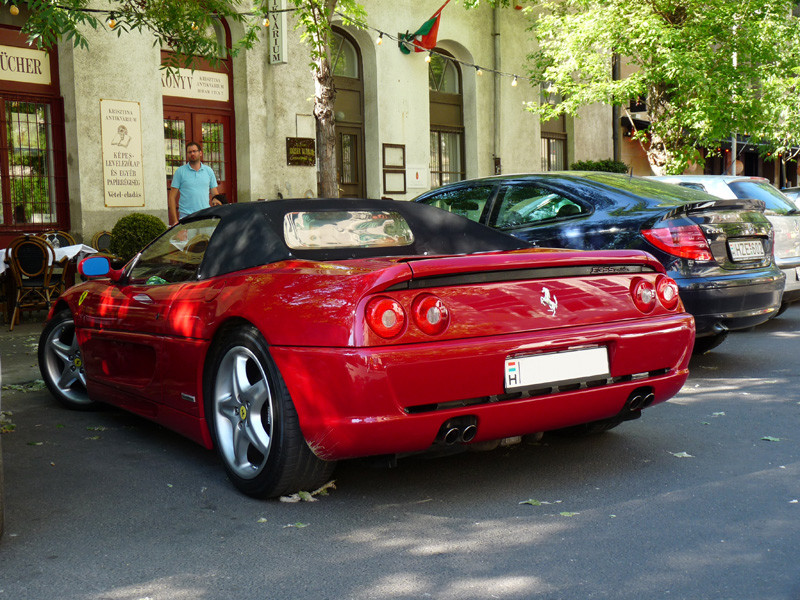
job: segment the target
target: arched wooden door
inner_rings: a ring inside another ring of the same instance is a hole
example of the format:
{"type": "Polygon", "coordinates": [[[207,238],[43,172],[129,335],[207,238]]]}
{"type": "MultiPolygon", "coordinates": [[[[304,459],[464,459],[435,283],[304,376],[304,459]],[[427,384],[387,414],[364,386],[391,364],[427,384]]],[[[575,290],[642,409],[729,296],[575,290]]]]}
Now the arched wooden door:
{"type": "Polygon", "coordinates": [[[354,40],[343,31],[338,29],[333,32],[332,61],[334,76],[334,82],[337,92],[334,105],[337,151],[337,168],[340,197],[366,197],[365,157],[364,148],[364,122],[362,64],[360,53],[354,40]]]}
{"type": "MultiPolygon", "coordinates": [[[[175,73],[162,73],[162,84],[164,108],[164,130],[167,185],[168,190],[175,170],[187,161],[185,147],[188,142],[200,142],[203,149],[203,163],[211,167],[217,177],[220,193],[225,193],[229,202],[236,202],[237,188],[236,181],[232,65],[230,57],[223,58],[215,65],[196,57],[194,63],[194,70],[182,69],[175,73]]],[[[229,47],[230,43],[230,31],[225,21],[217,21],[214,28],[217,36],[229,47]]],[[[168,52],[162,51],[162,61],[167,61],[170,56],[168,52]]]]}

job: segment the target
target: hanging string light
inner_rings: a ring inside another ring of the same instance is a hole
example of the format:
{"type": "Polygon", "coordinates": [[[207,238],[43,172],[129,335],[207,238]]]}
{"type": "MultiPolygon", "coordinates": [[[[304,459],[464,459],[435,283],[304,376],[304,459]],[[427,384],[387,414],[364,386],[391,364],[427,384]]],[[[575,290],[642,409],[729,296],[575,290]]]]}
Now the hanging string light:
{"type": "Polygon", "coordinates": [[[433,50],[432,50],[426,55],[425,60],[426,63],[430,63],[432,59],[433,54],[433,50]]]}
{"type": "Polygon", "coordinates": [[[512,84],[511,82],[512,87],[516,87],[518,84],[518,78],[515,74],[513,77],[512,84]]]}
{"type": "Polygon", "coordinates": [[[13,16],[17,16],[20,12],[18,7],[14,4],[12,4],[9,9],[10,14],[13,16]]]}
{"type": "Polygon", "coordinates": [[[118,24],[116,18],[115,13],[111,12],[106,22],[108,27],[113,30],[117,25],[118,24]]]}
{"type": "Polygon", "coordinates": [[[476,75],[481,76],[483,75],[483,70],[477,65],[475,65],[476,75]]]}
{"type": "Polygon", "coordinates": [[[270,26],[270,21],[268,17],[268,16],[265,15],[262,21],[262,24],[265,28],[270,26]]]}
{"type": "Polygon", "coordinates": [[[380,34],[378,38],[376,40],[376,45],[382,45],[383,41],[383,32],[380,32],[380,34]]]}

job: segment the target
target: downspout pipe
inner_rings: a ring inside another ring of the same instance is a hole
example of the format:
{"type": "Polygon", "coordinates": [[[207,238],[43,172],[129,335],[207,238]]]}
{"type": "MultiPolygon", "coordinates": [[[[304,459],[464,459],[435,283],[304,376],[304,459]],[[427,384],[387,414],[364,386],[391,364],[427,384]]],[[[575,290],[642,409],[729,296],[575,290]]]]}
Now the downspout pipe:
{"type": "Polygon", "coordinates": [[[492,7],[493,63],[494,74],[493,83],[493,93],[494,97],[493,108],[493,152],[494,174],[501,174],[502,170],[500,155],[499,155],[501,143],[501,94],[500,75],[502,63],[501,58],[501,43],[499,27],[499,7],[492,7]]]}

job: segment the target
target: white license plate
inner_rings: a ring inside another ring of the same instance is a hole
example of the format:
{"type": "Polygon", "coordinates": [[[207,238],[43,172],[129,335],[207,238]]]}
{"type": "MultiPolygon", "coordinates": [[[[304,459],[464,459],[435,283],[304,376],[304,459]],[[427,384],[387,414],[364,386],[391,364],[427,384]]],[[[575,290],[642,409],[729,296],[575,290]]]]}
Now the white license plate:
{"type": "Polygon", "coordinates": [[[579,382],[595,378],[608,377],[610,372],[607,349],[603,347],[588,348],[554,353],[538,354],[505,360],[505,388],[507,392],[517,389],[579,382]]]}
{"type": "Polygon", "coordinates": [[[731,256],[734,261],[739,261],[756,260],[765,258],[765,254],[762,242],[759,240],[751,240],[749,241],[729,241],[729,245],[731,256]]]}

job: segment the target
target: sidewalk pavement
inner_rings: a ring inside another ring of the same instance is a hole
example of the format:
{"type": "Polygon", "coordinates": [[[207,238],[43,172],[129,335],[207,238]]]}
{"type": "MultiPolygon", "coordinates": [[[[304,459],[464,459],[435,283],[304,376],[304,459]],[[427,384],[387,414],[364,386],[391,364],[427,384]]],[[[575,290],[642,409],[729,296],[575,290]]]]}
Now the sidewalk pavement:
{"type": "Polygon", "coordinates": [[[8,324],[0,324],[0,368],[3,386],[25,383],[42,378],[38,368],[37,353],[38,341],[44,325],[44,313],[27,315],[26,319],[14,327],[14,331],[8,331],[8,324]]]}

